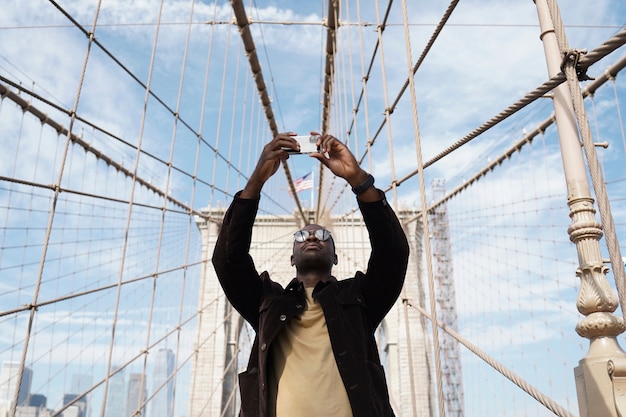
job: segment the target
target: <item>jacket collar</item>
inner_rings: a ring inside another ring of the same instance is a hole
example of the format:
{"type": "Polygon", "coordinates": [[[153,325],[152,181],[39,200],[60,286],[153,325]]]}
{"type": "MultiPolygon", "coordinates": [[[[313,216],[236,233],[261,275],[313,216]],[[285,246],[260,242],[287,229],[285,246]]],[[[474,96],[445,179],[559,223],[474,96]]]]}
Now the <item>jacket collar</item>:
{"type": "MultiPolygon", "coordinates": [[[[298,280],[297,278],[293,278],[291,282],[287,286],[284,291],[286,293],[295,291],[298,292],[304,292],[304,287],[303,283],[298,280]]],[[[321,281],[317,283],[315,287],[313,292],[314,294],[321,291],[329,285],[338,281],[334,276],[330,276],[330,278],[326,281],[321,281]]]]}

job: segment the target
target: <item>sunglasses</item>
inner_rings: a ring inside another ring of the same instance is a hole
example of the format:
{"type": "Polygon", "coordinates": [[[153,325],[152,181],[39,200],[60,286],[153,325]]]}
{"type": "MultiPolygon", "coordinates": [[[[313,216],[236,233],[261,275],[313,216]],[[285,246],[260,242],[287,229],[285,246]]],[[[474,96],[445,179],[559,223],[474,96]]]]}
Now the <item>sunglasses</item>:
{"type": "Polygon", "coordinates": [[[325,241],[329,239],[331,235],[331,232],[325,229],[318,229],[313,231],[309,230],[300,230],[294,233],[294,240],[301,243],[306,241],[313,234],[319,241],[325,241]]]}

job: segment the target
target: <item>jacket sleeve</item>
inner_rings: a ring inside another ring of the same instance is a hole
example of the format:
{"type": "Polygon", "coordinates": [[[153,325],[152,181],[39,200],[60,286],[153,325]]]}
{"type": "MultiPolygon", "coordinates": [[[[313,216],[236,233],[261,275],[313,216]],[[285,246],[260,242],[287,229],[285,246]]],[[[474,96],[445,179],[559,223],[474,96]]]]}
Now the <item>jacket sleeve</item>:
{"type": "Polygon", "coordinates": [[[404,283],[409,255],[409,247],[407,239],[399,220],[385,198],[379,201],[365,203],[359,201],[359,205],[364,221],[369,233],[371,251],[366,274],[360,287],[366,304],[370,322],[374,328],[382,321],[384,317],[392,307],[400,294],[404,283]]]}
{"type": "Polygon", "coordinates": [[[259,309],[262,291],[262,283],[249,252],[252,236],[252,231],[259,203],[259,199],[241,199],[238,192],[225,214],[213,253],[212,260],[218,279],[228,299],[236,310],[257,330],[259,309]]]}

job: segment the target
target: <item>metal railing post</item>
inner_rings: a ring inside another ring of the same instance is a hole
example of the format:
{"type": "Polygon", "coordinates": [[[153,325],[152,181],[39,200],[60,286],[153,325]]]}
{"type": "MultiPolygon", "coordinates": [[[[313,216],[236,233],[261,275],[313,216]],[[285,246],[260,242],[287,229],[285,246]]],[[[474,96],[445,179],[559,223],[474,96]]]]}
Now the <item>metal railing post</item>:
{"type": "MultiPolygon", "coordinates": [[[[584,417],[590,416],[617,417],[623,415],[619,410],[620,385],[626,384],[626,355],[615,338],[624,331],[624,319],[613,314],[618,305],[618,300],[606,277],[608,269],[603,260],[599,242],[603,235],[602,226],[595,218],[596,212],[588,180],[571,93],[566,83],[555,88],[552,95],[567,189],[567,201],[572,222],[568,230],[569,238],[576,246],[579,264],[576,274],[581,280],[581,286],[576,305],[581,314],[585,316],[576,326],[577,334],[590,340],[589,351],[575,369],[577,391],[580,415],[584,417]]],[[[550,78],[561,72],[562,54],[554,24],[560,24],[560,17],[551,13],[547,0],[535,0],[541,29],[541,34],[550,78]]]]}

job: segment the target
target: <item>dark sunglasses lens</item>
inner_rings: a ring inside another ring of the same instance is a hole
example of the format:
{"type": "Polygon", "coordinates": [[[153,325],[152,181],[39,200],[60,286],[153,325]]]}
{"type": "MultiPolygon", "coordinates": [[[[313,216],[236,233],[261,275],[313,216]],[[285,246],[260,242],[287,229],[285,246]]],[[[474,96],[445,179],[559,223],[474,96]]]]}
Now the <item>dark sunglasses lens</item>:
{"type": "Polygon", "coordinates": [[[309,234],[310,233],[301,230],[294,233],[294,239],[296,242],[300,242],[300,243],[305,241],[309,234]]]}
{"type": "Polygon", "coordinates": [[[315,231],[315,235],[319,241],[326,241],[330,236],[330,232],[324,229],[319,229],[315,231]]]}
{"type": "Polygon", "coordinates": [[[318,229],[313,232],[306,230],[301,230],[294,233],[294,240],[301,243],[305,241],[313,233],[317,239],[321,241],[327,241],[330,237],[330,232],[325,229],[318,229]]]}

